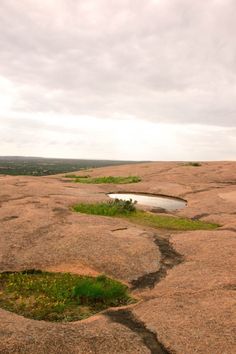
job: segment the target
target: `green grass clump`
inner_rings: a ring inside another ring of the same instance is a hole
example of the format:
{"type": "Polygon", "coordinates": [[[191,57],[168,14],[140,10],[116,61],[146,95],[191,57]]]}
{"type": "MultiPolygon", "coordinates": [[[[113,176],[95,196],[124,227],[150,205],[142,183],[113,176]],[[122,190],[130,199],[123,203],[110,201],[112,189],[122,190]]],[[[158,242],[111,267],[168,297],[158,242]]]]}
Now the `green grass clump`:
{"type": "Polygon", "coordinates": [[[214,223],[210,223],[199,220],[194,220],[186,218],[178,217],[167,215],[159,215],[148,212],[136,210],[135,205],[132,200],[128,201],[124,201],[117,199],[113,201],[89,204],[85,203],[76,204],[73,208],[74,211],[87,214],[98,215],[110,216],[123,217],[135,223],[156,228],[161,228],[175,230],[196,230],[205,229],[203,230],[213,229],[218,228],[216,227],[220,226],[214,223]]]}
{"type": "Polygon", "coordinates": [[[85,203],[81,203],[74,206],[73,205],[73,210],[77,212],[88,214],[98,215],[111,216],[121,216],[128,215],[136,210],[135,208],[135,204],[136,203],[131,200],[126,201],[118,199],[115,199],[107,202],[93,203],[89,204],[85,203]]]}
{"type": "Polygon", "coordinates": [[[103,302],[107,301],[113,304],[114,299],[123,299],[126,292],[126,287],[122,284],[110,279],[103,275],[101,275],[94,280],[93,278],[87,279],[83,279],[74,287],[73,292],[73,296],[78,299],[79,302],[84,301],[88,301],[88,300],[97,302],[98,301],[103,302]]]}
{"type": "Polygon", "coordinates": [[[141,178],[137,176],[128,176],[124,177],[120,176],[114,177],[114,176],[94,177],[85,176],[67,175],[67,177],[73,178],[74,182],[78,183],[95,184],[121,184],[136,183],[141,181],[141,178]]]}
{"type": "Polygon", "coordinates": [[[12,273],[10,272],[0,273],[0,307],[24,316],[30,318],[39,320],[58,321],[72,321],[86,318],[100,311],[112,306],[125,305],[134,301],[129,297],[127,287],[119,282],[111,279],[105,276],[91,277],[74,275],[69,273],[55,273],[36,271],[31,271],[17,272],[12,273]]]}

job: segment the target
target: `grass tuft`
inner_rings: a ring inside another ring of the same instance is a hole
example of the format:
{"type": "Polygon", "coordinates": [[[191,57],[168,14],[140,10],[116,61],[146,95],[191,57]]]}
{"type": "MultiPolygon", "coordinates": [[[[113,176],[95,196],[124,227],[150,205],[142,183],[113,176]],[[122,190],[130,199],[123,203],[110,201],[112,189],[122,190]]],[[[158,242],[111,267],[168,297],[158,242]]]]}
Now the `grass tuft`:
{"type": "Polygon", "coordinates": [[[74,275],[69,273],[53,273],[34,270],[19,272],[10,272],[0,273],[0,307],[24,316],[30,318],[39,320],[58,321],[72,321],[86,318],[100,311],[112,306],[125,305],[134,301],[128,294],[128,288],[119,282],[102,275],[97,277],[90,277],[74,275]]]}
{"type": "Polygon", "coordinates": [[[82,279],[73,289],[72,296],[78,299],[79,303],[84,301],[86,302],[91,301],[100,302],[105,303],[103,302],[108,302],[112,304],[115,299],[123,298],[126,290],[126,288],[124,285],[114,281],[104,276],[100,276],[95,279],[97,280],[91,279],[82,279]]]}
{"type": "Polygon", "coordinates": [[[74,211],[87,214],[98,215],[110,216],[123,217],[135,223],[156,228],[161,228],[173,230],[198,230],[202,229],[204,230],[215,229],[220,225],[214,223],[210,223],[199,220],[194,220],[186,218],[178,217],[167,215],[158,215],[148,212],[136,210],[135,205],[132,200],[128,201],[124,201],[117,199],[113,201],[105,202],[89,204],[85,203],[81,203],[72,207],[74,211]]]}

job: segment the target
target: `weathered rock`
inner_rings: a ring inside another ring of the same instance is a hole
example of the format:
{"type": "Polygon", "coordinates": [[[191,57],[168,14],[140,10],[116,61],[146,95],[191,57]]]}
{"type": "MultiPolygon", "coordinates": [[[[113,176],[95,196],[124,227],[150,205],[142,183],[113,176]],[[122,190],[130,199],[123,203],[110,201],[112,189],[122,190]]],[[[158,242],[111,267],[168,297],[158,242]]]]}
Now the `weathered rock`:
{"type": "Polygon", "coordinates": [[[17,177],[5,176],[0,178],[0,271],[34,268],[57,271],[68,271],[80,274],[95,274],[104,273],[130,284],[136,279],[144,279],[153,274],[152,287],[136,288],[135,293],[142,301],[115,316],[103,314],[84,321],[65,324],[31,320],[0,309],[0,353],[18,353],[30,354],[53,353],[131,353],[222,354],[231,354],[235,352],[233,329],[235,319],[233,310],[235,287],[234,271],[235,267],[236,221],[236,162],[203,163],[200,167],[185,166],[180,163],[166,163],[162,162],[93,169],[92,176],[111,175],[140,175],[143,182],[130,185],[91,185],[71,183],[63,180],[62,176],[38,177],[17,177]],[[75,202],[107,200],[106,192],[140,192],[168,195],[187,199],[188,203],[187,207],[174,213],[176,215],[220,223],[221,227],[217,230],[171,233],[135,225],[120,219],[76,214],[69,209],[75,202]],[[175,251],[168,256],[163,257],[155,240],[160,236],[167,238],[175,251]],[[170,265],[163,269],[163,261],[170,265]],[[178,262],[173,260],[176,251],[178,262]],[[158,271],[166,270],[159,276],[158,271]]]}

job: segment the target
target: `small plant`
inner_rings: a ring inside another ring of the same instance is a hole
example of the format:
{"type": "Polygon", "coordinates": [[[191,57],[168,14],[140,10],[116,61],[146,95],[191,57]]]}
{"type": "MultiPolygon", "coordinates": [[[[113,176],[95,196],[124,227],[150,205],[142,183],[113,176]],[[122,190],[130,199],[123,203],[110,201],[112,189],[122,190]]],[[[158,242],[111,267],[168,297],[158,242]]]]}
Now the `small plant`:
{"type": "Polygon", "coordinates": [[[86,318],[108,307],[113,306],[125,305],[134,301],[128,294],[128,287],[118,282],[103,275],[96,277],[80,276],[68,273],[53,273],[34,270],[19,272],[10,272],[0,273],[0,307],[5,309],[27,317],[39,320],[60,321],[71,321],[86,318]]]}
{"type": "Polygon", "coordinates": [[[107,202],[95,203],[88,204],[86,203],[81,203],[74,206],[73,209],[74,211],[83,213],[88,214],[98,215],[111,216],[118,216],[127,215],[136,211],[135,205],[136,201],[133,202],[131,199],[127,201],[122,200],[118,199],[117,199],[112,200],[107,202]]]}
{"type": "Polygon", "coordinates": [[[109,203],[113,206],[117,207],[117,208],[121,213],[124,212],[132,212],[136,211],[136,209],[135,204],[138,202],[131,199],[127,200],[123,200],[116,198],[112,201],[109,201],[109,203]]]}
{"type": "Polygon", "coordinates": [[[95,177],[91,177],[88,175],[84,176],[74,175],[67,175],[64,177],[72,178],[74,182],[78,183],[95,184],[122,184],[137,183],[141,181],[141,178],[137,176],[128,176],[124,177],[120,176],[111,176],[95,177]]]}

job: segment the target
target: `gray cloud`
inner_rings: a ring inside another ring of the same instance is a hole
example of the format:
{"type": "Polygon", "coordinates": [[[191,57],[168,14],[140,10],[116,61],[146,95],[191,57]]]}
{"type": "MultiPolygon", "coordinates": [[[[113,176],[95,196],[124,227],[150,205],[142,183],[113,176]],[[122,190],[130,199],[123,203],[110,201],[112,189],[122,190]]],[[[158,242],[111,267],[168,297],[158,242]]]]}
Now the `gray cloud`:
{"type": "Polygon", "coordinates": [[[115,119],[111,120],[85,117],[80,117],[79,122],[76,116],[55,116],[43,114],[35,117],[21,115],[17,114],[16,116],[0,117],[1,155],[22,155],[79,158],[96,158],[145,160],[234,160],[236,156],[236,128],[194,124],[158,124],[132,118],[128,119],[115,119]]]}
{"type": "Polygon", "coordinates": [[[214,0],[198,1],[179,0],[133,1],[88,0],[84,1],[74,0],[0,0],[0,39],[1,45],[0,68],[0,76],[11,81],[17,91],[17,97],[12,104],[15,111],[38,113],[37,112],[81,115],[83,114],[107,118],[131,116],[160,123],[190,124],[195,123],[222,126],[236,126],[236,60],[235,23],[236,2],[232,0],[214,0]]]}

